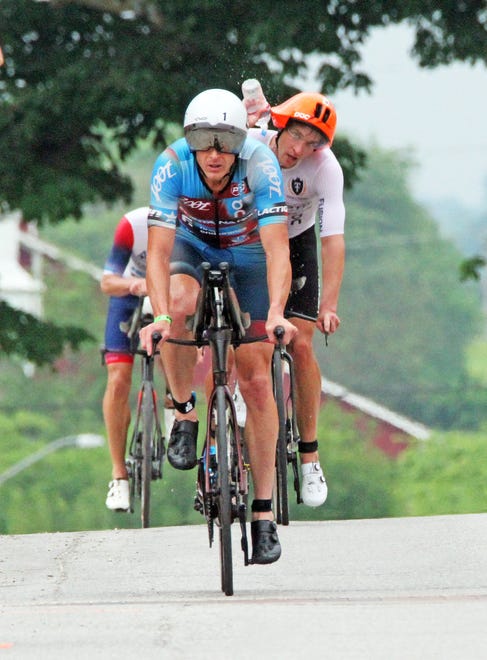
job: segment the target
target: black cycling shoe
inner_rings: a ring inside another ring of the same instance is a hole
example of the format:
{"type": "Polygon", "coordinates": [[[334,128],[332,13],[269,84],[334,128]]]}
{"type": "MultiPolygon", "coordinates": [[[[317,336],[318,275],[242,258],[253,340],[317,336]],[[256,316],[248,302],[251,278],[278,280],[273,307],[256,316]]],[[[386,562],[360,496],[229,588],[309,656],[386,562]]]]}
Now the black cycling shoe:
{"type": "Polygon", "coordinates": [[[277,526],[274,521],[264,520],[251,521],[251,534],[253,550],[252,557],[250,561],[251,564],[269,564],[278,560],[281,554],[281,547],[277,532],[277,526]]]}
{"type": "Polygon", "coordinates": [[[188,470],[194,468],[197,463],[197,455],[196,450],[198,431],[198,421],[182,420],[176,420],[173,425],[168,445],[167,456],[170,464],[175,468],[181,470],[188,470]]]}

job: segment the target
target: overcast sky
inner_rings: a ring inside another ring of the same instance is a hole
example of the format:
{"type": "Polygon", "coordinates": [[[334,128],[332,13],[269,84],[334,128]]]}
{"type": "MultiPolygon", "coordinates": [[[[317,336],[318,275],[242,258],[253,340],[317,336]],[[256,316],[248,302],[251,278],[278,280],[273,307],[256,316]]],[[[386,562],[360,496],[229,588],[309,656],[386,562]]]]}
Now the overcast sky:
{"type": "Polygon", "coordinates": [[[364,48],[363,68],[375,82],[372,95],[361,94],[358,98],[347,92],[336,93],[332,98],[338,113],[338,131],[343,130],[352,137],[367,141],[372,138],[382,147],[412,148],[419,164],[411,179],[412,191],[418,199],[427,201],[440,198],[453,198],[472,208],[486,207],[487,203],[487,70],[484,65],[471,66],[460,63],[429,70],[420,69],[409,53],[413,40],[412,32],[407,27],[396,26],[375,30],[364,48]]]}

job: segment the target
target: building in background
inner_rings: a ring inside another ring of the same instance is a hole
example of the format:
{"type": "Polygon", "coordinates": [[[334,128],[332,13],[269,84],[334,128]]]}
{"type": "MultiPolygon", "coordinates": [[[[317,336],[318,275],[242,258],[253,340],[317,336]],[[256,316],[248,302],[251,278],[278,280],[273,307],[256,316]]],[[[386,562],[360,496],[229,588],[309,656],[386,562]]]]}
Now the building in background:
{"type": "Polygon", "coordinates": [[[21,230],[22,220],[20,212],[16,212],[0,217],[0,299],[5,301],[12,307],[29,313],[37,317],[42,317],[43,309],[42,301],[43,299],[44,285],[41,280],[26,269],[20,264],[21,244],[21,230]]]}

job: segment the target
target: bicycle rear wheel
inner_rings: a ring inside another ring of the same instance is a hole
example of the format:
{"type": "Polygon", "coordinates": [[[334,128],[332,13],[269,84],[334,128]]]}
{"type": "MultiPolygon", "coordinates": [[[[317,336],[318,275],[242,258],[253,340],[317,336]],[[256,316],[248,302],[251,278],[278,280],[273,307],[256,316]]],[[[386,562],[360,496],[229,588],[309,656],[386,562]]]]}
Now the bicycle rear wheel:
{"type": "Polygon", "coordinates": [[[276,449],[276,472],[275,476],[274,501],[276,520],[278,524],[289,525],[289,517],[288,485],[287,474],[287,442],[286,405],[284,396],[283,373],[282,360],[278,350],[273,351],[272,364],[272,370],[274,393],[277,408],[278,418],[278,435],[276,449]]]}
{"type": "Polygon", "coordinates": [[[216,423],[215,432],[217,451],[218,489],[217,502],[220,527],[219,533],[220,543],[221,578],[221,589],[227,595],[233,595],[233,573],[231,527],[232,521],[232,491],[231,476],[232,472],[230,468],[231,454],[228,449],[232,446],[232,439],[228,437],[228,433],[232,432],[233,426],[228,424],[228,420],[232,418],[231,408],[224,387],[218,385],[214,402],[215,417],[216,423]]]}
{"type": "Polygon", "coordinates": [[[142,450],[141,473],[141,521],[143,527],[149,527],[150,523],[150,503],[151,491],[152,469],[152,443],[155,425],[154,400],[154,393],[152,389],[149,385],[145,384],[142,399],[142,450]]]}

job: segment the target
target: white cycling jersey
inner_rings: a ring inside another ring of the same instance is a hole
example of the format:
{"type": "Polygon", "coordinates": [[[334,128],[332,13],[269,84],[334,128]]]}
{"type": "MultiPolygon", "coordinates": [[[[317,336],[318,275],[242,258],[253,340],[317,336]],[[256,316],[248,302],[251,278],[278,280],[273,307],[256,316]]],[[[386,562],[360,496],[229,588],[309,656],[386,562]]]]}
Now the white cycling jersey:
{"type": "MultiPolygon", "coordinates": [[[[318,149],[291,168],[282,168],[286,201],[288,208],[288,229],[290,238],[297,236],[319,221],[320,236],[325,237],[344,233],[345,215],[345,208],[343,198],[343,174],[342,169],[336,157],[330,148],[318,149]]],[[[272,137],[276,135],[276,130],[249,129],[249,134],[269,146],[272,137]]]]}

